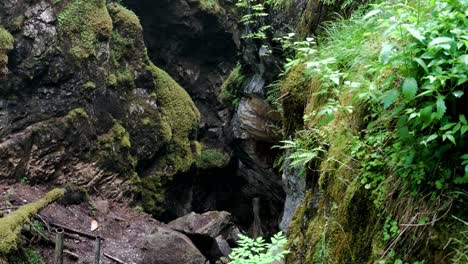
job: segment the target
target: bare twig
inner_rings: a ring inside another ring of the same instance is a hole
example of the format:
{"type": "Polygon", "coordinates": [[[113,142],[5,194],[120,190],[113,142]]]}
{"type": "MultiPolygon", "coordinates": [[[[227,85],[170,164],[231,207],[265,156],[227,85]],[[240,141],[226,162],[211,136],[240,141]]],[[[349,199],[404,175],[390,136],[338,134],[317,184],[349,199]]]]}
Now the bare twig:
{"type": "Polygon", "coordinates": [[[126,264],[125,262],[121,260],[106,253],[104,253],[104,256],[120,264],[126,264]]]}
{"type": "Polygon", "coordinates": [[[63,253],[69,256],[75,260],[78,260],[79,258],[79,256],[75,253],[72,252],[68,250],[64,250],[63,253]]]}

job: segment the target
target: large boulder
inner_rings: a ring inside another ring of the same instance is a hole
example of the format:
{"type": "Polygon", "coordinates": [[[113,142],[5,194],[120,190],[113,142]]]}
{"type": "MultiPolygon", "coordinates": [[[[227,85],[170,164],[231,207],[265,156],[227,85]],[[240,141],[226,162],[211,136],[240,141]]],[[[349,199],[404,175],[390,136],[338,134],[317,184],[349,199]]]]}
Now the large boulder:
{"type": "Polygon", "coordinates": [[[205,264],[206,260],[202,253],[197,249],[188,237],[178,232],[162,227],[156,227],[154,231],[148,236],[143,247],[145,251],[141,264],[205,264]]]}
{"type": "Polygon", "coordinates": [[[211,211],[202,214],[198,214],[193,212],[185,216],[179,218],[169,223],[168,226],[173,229],[187,234],[193,235],[197,234],[214,238],[225,232],[230,230],[233,226],[230,213],[221,211],[211,211]]]}
{"type": "Polygon", "coordinates": [[[231,214],[223,211],[211,211],[202,214],[198,214],[193,212],[177,219],[169,223],[168,226],[173,229],[181,232],[188,236],[192,241],[209,260],[213,262],[224,256],[224,257],[228,256],[231,251],[231,246],[234,245],[237,240],[240,233],[239,229],[235,226],[231,220],[231,214]]]}

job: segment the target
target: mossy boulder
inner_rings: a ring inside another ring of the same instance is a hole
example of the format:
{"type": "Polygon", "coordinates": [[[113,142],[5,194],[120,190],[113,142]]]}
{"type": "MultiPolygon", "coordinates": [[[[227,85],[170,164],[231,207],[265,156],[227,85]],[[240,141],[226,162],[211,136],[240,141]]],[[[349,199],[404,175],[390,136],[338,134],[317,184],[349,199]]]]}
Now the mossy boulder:
{"type": "Polygon", "coordinates": [[[167,149],[167,154],[161,163],[161,168],[160,172],[164,174],[171,174],[188,170],[195,160],[196,154],[192,150],[191,143],[195,138],[196,133],[200,120],[200,113],[186,91],[181,87],[165,72],[152,64],[146,67],[152,75],[154,79],[154,85],[155,89],[152,95],[155,95],[157,103],[161,106],[162,119],[161,122],[165,122],[170,128],[171,136],[166,136],[171,138],[170,143],[167,149]]]}

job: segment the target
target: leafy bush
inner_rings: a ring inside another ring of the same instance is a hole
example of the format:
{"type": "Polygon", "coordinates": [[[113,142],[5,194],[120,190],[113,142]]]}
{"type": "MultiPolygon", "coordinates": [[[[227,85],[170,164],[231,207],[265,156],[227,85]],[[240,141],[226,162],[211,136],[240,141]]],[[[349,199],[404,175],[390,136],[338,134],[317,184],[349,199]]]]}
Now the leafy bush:
{"type": "Polygon", "coordinates": [[[231,260],[230,264],[269,264],[275,261],[281,260],[289,251],[283,249],[287,241],[286,237],[280,232],[271,238],[271,243],[268,243],[261,237],[254,239],[248,237],[243,235],[239,235],[240,239],[237,243],[241,246],[239,248],[235,248],[229,256],[231,260]]]}

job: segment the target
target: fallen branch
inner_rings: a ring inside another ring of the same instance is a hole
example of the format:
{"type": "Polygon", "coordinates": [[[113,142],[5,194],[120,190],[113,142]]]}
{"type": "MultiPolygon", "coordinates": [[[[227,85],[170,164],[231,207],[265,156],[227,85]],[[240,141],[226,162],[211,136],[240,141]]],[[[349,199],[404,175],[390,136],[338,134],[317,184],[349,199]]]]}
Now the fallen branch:
{"type": "Polygon", "coordinates": [[[76,254],[68,250],[64,250],[63,253],[69,256],[75,260],[78,260],[79,258],[80,257],[76,254]]]}
{"type": "MultiPolygon", "coordinates": [[[[97,236],[84,232],[80,231],[76,229],[71,228],[60,224],[49,221],[49,223],[50,225],[55,227],[62,228],[64,231],[77,234],[88,238],[95,239],[97,238],[97,236]]],[[[103,240],[104,240],[104,238],[100,238],[103,240]]]]}
{"type": "Polygon", "coordinates": [[[104,256],[120,264],[127,264],[121,260],[106,253],[104,253],[104,256]]]}
{"type": "Polygon", "coordinates": [[[46,194],[44,198],[38,200],[32,203],[27,204],[20,207],[15,211],[11,213],[0,219],[0,257],[8,255],[11,252],[17,249],[18,243],[20,239],[21,230],[24,223],[43,209],[50,204],[54,202],[60,198],[64,195],[64,189],[54,189],[46,194]]]}

